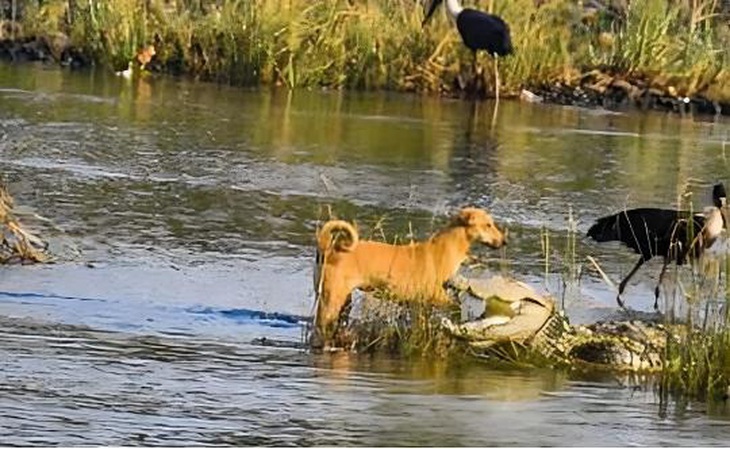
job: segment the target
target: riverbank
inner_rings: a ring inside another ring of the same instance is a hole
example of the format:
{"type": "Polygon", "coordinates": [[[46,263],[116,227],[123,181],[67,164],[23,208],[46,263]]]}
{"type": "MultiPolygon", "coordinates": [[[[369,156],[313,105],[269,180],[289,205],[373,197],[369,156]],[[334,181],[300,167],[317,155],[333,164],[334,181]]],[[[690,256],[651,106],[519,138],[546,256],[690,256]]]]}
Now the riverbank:
{"type": "MultiPolygon", "coordinates": [[[[77,67],[96,64],[118,72],[138,63],[138,51],[153,44],[156,55],[143,66],[146,70],[235,85],[279,85],[291,88],[314,88],[410,91],[455,96],[492,97],[495,90],[493,58],[480,54],[478,75],[473,74],[470,54],[443,11],[426,27],[422,27],[423,9],[419,2],[374,0],[366,2],[283,0],[178,2],[158,0],[118,0],[114,2],[86,2],[54,0],[16,10],[0,26],[0,57],[10,60],[42,59],[77,67]]],[[[671,3],[661,0],[635,0],[622,7],[618,1],[591,7],[568,0],[548,1],[519,0],[511,2],[477,2],[484,11],[491,6],[510,23],[515,54],[499,61],[501,96],[517,97],[526,89],[550,102],[606,106],[633,104],[642,107],[730,115],[730,32],[724,24],[726,12],[718,1],[671,3]]]]}

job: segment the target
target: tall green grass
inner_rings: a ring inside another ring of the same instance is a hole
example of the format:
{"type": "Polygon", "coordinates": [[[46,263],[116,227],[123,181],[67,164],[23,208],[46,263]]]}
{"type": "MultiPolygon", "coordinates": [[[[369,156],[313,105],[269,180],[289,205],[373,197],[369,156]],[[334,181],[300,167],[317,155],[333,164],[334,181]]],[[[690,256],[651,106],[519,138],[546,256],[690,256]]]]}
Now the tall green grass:
{"type": "Polygon", "coordinates": [[[672,326],[677,322],[681,323],[681,327],[674,327],[680,331],[668,336],[666,349],[663,360],[664,366],[661,382],[662,391],[665,396],[674,395],[690,399],[717,400],[727,395],[730,389],[730,284],[728,276],[730,272],[730,259],[726,253],[711,257],[704,255],[694,265],[690,282],[685,285],[680,282],[667,302],[674,309],[680,311],[678,315],[668,314],[668,325],[672,326]]]}
{"type": "MultiPolygon", "coordinates": [[[[124,67],[142,45],[156,44],[158,60],[165,71],[233,84],[278,84],[293,88],[325,86],[331,88],[382,89],[417,91],[454,91],[457,77],[470,75],[471,55],[442,10],[427,27],[422,27],[423,6],[416,0],[318,0],[102,0],[49,0],[42,2],[28,2],[21,16],[26,33],[41,34],[63,32],[100,62],[115,68],[124,67]]],[[[516,54],[500,60],[502,89],[508,93],[553,82],[576,83],[587,70],[598,67],[634,77],[639,77],[688,95],[711,88],[712,95],[725,96],[729,70],[730,33],[719,15],[718,0],[632,0],[626,10],[612,16],[604,10],[592,15],[573,0],[536,1],[516,0],[493,2],[464,0],[464,4],[486,10],[491,7],[509,22],[516,54]]],[[[492,58],[482,54],[480,61],[488,89],[493,89],[492,58]]]]}
{"type": "MultiPolygon", "coordinates": [[[[659,385],[662,399],[705,400],[726,400],[730,389],[730,257],[722,252],[713,254],[706,252],[700,258],[682,267],[672,265],[667,274],[673,272],[674,276],[666,276],[663,283],[664,316],[666,333],[666,344],[662,359],[662,370],[659,385]]],[[[561,241],[552,237],[545,229],[541,233],[545,275],[556,271],[565,286],[579,282],[581,267],[576,255],[576,226],[569,209],[566,236],[561,257],[561,241]]],[[[686,184],[678,196],[679,209],[692,211],[692,196],[686,184]]],[[[701,229],[690,229],[690,237],[695,233],[699,233],[701,229]]]]}
{"type": "MultiPolygon", "coordinates": [[[[685,325],[685,331],[674,338],[669,338],[664,359],[664,369],[662,375],[662,385],[664,393],[692,399],[717,400],[728,394],[730,387],[730,315],[727,308],[730,291],[725,291],[721,299],[708,295],[706,291],[712,291],[707,287],[702,287],[698,284],[691,287],[689,308],[681,318],[685,325]]],[[[724,276],[730,274],[726,257],[721,263],[724,276]]]]}
{"type": "MultiPolygon", "coordinates": [[[[706,251],[687,268],[674,266],[675,282],[664,286],[665,324],[668,330],[665,351],[662,358],[663,367],[660,384],[663,400],[671,397],[692,400],[717,400],[728,394],[730,384],[730,289],[728,278],[730,271],[730,259],[727,254],[706,251]]],[[[693,211],[689,193],[681,193],[677,199],[681,209],[693,211]]],[[[690,236],[701,231],[690,227],[690,236]]]]}

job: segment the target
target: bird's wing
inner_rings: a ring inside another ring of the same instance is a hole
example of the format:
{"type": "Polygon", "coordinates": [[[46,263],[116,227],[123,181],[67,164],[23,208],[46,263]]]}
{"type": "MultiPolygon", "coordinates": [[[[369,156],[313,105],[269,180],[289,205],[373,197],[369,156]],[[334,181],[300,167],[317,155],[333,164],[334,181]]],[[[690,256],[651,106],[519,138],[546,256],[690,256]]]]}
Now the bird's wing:
{"type": "Polygon", "coordinates": [[[618,241],[624,244],[647,259],[661,253],[660,249],[663,244],[668,245],[672,238],[680,233],[686,237],[686,219],[690,214],[685,211],[651,208],[638,208],[625,210],[598,219],[588,232],[589,237],[599,242],[618,241]]]}

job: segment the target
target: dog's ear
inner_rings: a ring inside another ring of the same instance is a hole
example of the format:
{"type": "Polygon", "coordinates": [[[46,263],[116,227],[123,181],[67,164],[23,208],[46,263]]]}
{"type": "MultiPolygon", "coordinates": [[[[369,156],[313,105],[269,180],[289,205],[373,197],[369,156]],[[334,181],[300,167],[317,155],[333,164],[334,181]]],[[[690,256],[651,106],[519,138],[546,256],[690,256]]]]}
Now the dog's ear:
{"type": "Polygon", "coordinates": [[[453,220],[456,225],[466,226],[470,226],[474,225],[476,217],[475,210],[472,208],[463,208],[455,215],[453,220]]]}

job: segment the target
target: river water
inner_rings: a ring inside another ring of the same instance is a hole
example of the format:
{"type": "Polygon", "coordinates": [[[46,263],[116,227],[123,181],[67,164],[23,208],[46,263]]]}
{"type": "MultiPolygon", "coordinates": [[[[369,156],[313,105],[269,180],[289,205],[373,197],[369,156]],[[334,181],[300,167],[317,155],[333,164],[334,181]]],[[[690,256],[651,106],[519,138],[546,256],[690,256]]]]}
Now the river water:
{"type": "MultiPolygon", "coordinates": [[[[717,180],[729,181],[724,141],[730,141],[730,125],[726,122],[650,113],[620,112],[502,102],[495,117],[492,104],[386,94],[240,89],[168,79],[127,80],[99,73],[74,73],[30,65],[0,65],[0,171],[20,207],[19,215],[51,241],[58,264],[0,267],[0,445],[71,445],[719,445],[730,442],[730,412],[724,404],[661,403],[651,384],[615,377],[581,378],[554,371],[496,369],[481,365],[340,354],[313,355],[299,347],[304,325],[312,311],[313,231],[329,213],[356,220],[365,233],[423,238],[442,224],[447,213],[467,203],[490,209],[499,224],[509,227],[511,240],[505,254],[476,249],[489,260],[489,270],[503,270],[560,299],[575,321],[590,321],[615,314],[614,294],[587,265],[585,255],[594,255],[615,282],[628,272],[637,257],[618,245],[599,245],[582,238],[593,219],[627,206],[672,206],[686,189],[696,209],[709,201],[709,187],[717,180]],[[566,274],[569,267],[582,267],[578,281],[566,274]],[[576,229],[575,251],[568,248],[570,228],[576,229]],[[254,343],[261,336],[280,344],[273,347],[254,343]],[[547,267],[542,244],[546,234],[550,243],[547,267]]],[[[624,297],[634,309],[650,310],[659,261],[639,271],[624,297]]]]}

